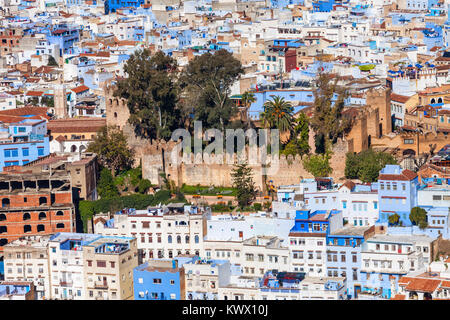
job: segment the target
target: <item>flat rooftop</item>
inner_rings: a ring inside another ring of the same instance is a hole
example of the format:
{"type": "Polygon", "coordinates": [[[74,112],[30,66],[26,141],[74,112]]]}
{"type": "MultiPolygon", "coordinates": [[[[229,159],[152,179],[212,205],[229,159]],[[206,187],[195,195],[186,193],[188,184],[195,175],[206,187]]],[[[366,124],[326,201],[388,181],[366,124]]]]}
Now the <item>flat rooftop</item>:
{"type": "Polygon", "coordinates": [[[365,232],[371,228],[370,226],[365,226],[361,227],[355,226],[349,226],[342,228],[331,233],[330,234],[332,237],[333,235],[340,236],[363,236],[365,232]]]}
{"type": "Polygon", "coordinates": [[[430,237],[425,235],[398,235],[382,234],[378,234],[373,236],[366,240],[366,242],[387,242],[392,243],[390,242],[412,244],[418,242],[426,242],[430,243],[434,240],[430,237]]]}

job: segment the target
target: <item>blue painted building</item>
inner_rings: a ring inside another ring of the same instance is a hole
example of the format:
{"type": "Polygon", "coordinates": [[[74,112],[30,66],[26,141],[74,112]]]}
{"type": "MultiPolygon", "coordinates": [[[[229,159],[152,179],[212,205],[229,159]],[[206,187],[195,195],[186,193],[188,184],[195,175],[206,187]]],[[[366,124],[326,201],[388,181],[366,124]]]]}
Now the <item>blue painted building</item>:
{"type": "Polygon", "coordinates": [[[151,260],[133,269],[134,295],[134,300],[185,300],[185,279],[184,270],[182,267],[182,263],[191,262],[196,258],[186,258],[188,259],[156,260],[151,260]]]}
{"type": "Polygon", "coordinates": [[[0,127],[0,168],[16,165],[23,165],[42,157],[46,156],[50,153],[49,138],[47,135],[47,125],[45,120],[31,119],[25,119],[16,123],[4,124],[0,127]]]}
{"type": "MultiPolygon", "coordinates": [[[[310,210],[297,210],[296,212],[295,223],[290,232],[311,233],[312,235],[316,233],[324,233],[328,235],[330,231],[332,217],[336,216],[341,218],[340,223],[342,227],[342,212],[339,210],[332,210],[328,211],[324,210],[317,210],[313,212],[310,210]]],[[[338,220],[336,226],[340,228],[338,220]]]]}
{"type": "Polygon", "coordinates": [[[67,25],[56,26],[56,28],[50,32],[47,39],[51,45],[55,43],[59,45],[60,51],[60,57],[64,54],[71,54],[75,53],[74,47],[74,43],[78,42],[80,38],[79,30],[75,28],[66,26],[67,25]]]}
{"type": "Polygon", "coordinates": [[[386,165],[380,172],[378,179],[379,187],[378,193],[380,213],[379,214],[379,222],[384,224],[388,223],[389,216],[397,213],[400,217],[401,224],[405,226],[410,226],[411,224],[409,217],[410,212],[413,207],[417,206],[417,194],[419,187],[418,177],[417,174],[407,169],[403,169],[403,171],[399,165],[386,165]]]}
{"type": "Polygon", "coordinates": [[[144,0],[105,0],[104,5],[105,15],[109,14],[109,12],[116,12],[117,9],[128,7],[140,7],[143,3],[144,5],[144,0]]]}
{"type": "Polygon", "coordinates": [[[289,235],[289,249],[292,263],[291,266],[293,272],[306,272],[308,276],[322,277],[326,276],[326,253],[327,249],[326,238],[329,234],[343,227],[342,211],[336,210],[319,210],[312,212],[309,210],[296,210],[295,225],[291,229],[289,235]]]}
{"type": "Polygon", "coordinates": [[[334,0],[319,0],[312,3],[313,7],[313,12],[331,12],[333,9],[333,5],[335,4],[334,0]]]}
{"type": "Polygon", "coordinates": [[[0,300],[35,300],[36,298],[35,292],[35,288],[32,282],[25,282],[9,281],[7,282],[5,281],[0,283],[0,300]]]}
{"type": "Polygon", "coordinates": [[[361,261],[361,245],[370,235],[373,228],[369,227],[358,227],[348,226],[335,231],[327,235],[327,277],[346,277],[347,285],[347,299],[353,299],[357,298],[362,286],[360,273],[361,261]]]}

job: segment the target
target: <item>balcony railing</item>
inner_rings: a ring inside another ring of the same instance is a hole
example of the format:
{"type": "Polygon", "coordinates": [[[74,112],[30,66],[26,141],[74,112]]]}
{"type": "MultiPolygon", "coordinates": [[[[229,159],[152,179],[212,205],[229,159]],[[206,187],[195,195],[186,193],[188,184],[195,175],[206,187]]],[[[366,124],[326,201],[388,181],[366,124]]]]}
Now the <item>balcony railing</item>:
{"type": "Polygon", "coordinates": [[[60,280],[60,286],[67,287],[72,286],[73,282],[72,280],[60,280]]]}
{"type": "Polygon", "coordinates": [[[104,282],[100,282],[96,281],[95,283],[94,281],[94,287],[97,289],[106,289],[108,288],[108,284],[104,282]]]}

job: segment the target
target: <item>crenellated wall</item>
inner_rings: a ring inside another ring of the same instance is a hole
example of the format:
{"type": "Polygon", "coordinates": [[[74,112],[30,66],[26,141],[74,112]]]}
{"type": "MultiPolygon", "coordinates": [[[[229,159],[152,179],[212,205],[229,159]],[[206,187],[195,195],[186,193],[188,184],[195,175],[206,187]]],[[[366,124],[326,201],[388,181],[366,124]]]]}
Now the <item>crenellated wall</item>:
{"type": "MultiPolygon", "coordinates": [[[[191,154],[191,159],[190,163],[173,164],[170,159],[170,152],[176,144],[172,141],[168,143],[162,142],[158,146],[154,145],[147,149],[145,154],[142,159],[143,171],[143,177],[150,180],[153,183],[159,183],[159,174],[165,166],[165,171],[169,179],[173,180],[179,187],[183,184],[208,186],[212,185],[219,186],[232,186],[231,173],[233,168],[232,161],[221,161],[225,164],[219,164],[219,156],[205,156],[202,161],[201,155],[197,153],[197,159],[199,163],[195,163],[193,154],[191,154]],[[162,161],[164,153],[164,163],[162,161]]],[[[275,186],[298,183],[301,178],[312,178],[313,176],[303,168],[301,157],[298,155],[294,157],[290,155],[287,157],[281,154],[278,164],[278,170],[273,172],[269,172],[266,181],[272,180],[275,186]]],[[[341,140],[333,146],[333,153],[330,164],[334,170],[331,176],[337,181],[344,177],[345,165],[345,154],[347,151],[347,143],[341,140]]],[[[263,189],[264,181],[262,173],[263,169],[261,165],[252,165],[255,183],[258,188],[263,189]]],[[[231,157],[236,160],[236,153],[231,157]]]]}

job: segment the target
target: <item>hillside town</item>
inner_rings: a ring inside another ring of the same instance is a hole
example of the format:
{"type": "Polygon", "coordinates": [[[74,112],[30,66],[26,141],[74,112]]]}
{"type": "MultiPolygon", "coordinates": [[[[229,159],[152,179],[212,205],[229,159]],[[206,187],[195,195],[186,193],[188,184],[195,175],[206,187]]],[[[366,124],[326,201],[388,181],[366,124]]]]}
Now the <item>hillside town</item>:
{"type": "Polygon", "coordinates": [[[151,0],[0,0],[0,300],[450,300],[450,0],[151,0]],[[252,151],[270,156],[252,163],[252,151]],[[227,141],[226,153],[220,143],[227,141]],[[270,131],[270,139],[261,135],[270,131]]]}

